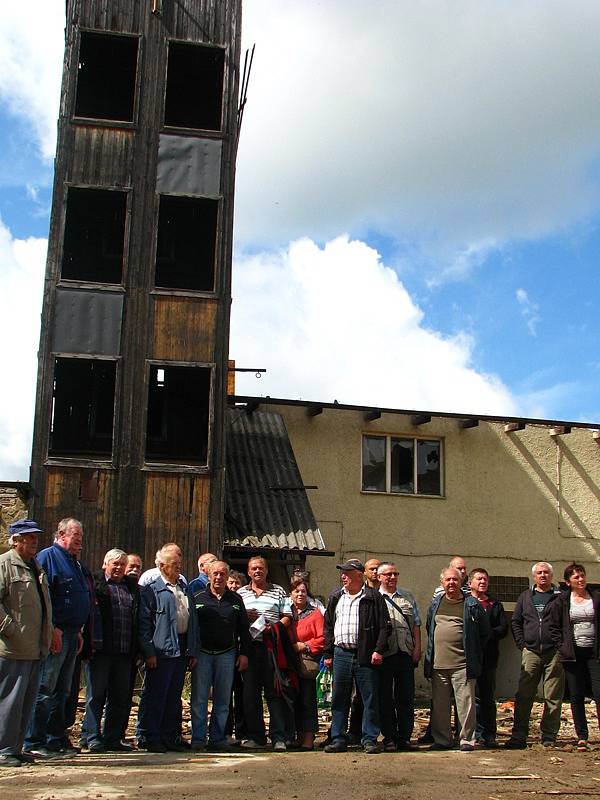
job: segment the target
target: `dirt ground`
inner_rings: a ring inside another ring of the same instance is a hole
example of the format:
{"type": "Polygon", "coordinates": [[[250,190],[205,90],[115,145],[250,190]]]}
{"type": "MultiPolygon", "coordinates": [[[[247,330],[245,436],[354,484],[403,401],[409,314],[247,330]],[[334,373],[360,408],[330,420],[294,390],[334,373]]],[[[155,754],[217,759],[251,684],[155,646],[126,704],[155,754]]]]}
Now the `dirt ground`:
{"type": "MultiPolygon", "coordinates": [[[[471,800],[525,800],[534,794],[537,798],[600,796],[600,739],[596,726],[592,727],[591,751],[581,753],[573,749],[569,710],[564,713],[559,746],[550,750],[536,743],[526,751],[489,750],[477,748],[472,754],[457,751],[430,752],[425,745],[412,753],[366,755],[358,749],[339,754],[287,752],[282,754],[269,752],[229,754],[151,754],[135,751],[130,754],[91,755],[84,752],[74,757],[12,769],[3,768],[0,774],[0,798],[34,800],[114,800],[121,797],[156,800],[210,797],[225,800],[260,797],[265,800],[339,798],[347,800],[400,800],[407,799],[439,800],[467,795],[471,800]]],[[[509,733],[512,708],[507,704],[499,709],[499,741],[504,741],[509,733]]],[[[540,741],[537,729],[540,709],[535,707],[531,742],[540,741]]],[[[425,710],[417,713],[416,733],[424,727],[425,710]]]]}

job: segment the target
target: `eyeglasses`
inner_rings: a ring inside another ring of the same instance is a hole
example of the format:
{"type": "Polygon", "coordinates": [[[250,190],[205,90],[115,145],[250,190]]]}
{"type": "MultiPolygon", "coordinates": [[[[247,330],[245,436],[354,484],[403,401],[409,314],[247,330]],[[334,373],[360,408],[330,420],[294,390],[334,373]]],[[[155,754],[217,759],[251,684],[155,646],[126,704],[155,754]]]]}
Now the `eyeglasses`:
{"type": "Polygon", "coordinates": [[[399,574],[399,572],[388,572],[384,573],[379,573],[380,577],[397,577],[399,574]]]}

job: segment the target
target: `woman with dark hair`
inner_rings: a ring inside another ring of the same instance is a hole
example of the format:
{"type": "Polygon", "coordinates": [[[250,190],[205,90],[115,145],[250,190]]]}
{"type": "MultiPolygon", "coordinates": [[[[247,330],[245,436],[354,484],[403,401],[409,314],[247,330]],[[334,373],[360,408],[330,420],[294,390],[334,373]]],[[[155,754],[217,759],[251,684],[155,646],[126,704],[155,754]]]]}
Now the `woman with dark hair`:
{"type": "Polygon", "coordinates": [[[321,611],[308,600],[309,588],[305,577],[299,575],[291,577],[290,590],[296,642],[292,645],[299,655],[300,666],[299,685],[295,713],[298,742],[302,750],[313,750],[315,735],[318,731],[317,699],[316,694],[316,679],[320,657],[324,647],[324,620],[321,611]]]}
{"type": "Polygon", "coordinates": [[[585,568],[583,565],[573,562],[565,568],[564,579],[568,589],[553,604],[550,614],[550,633],[559,651],[559,657],[563,664],[570,697],[573,720],[578,741],[577,750],[588,750],[588,727],[584,703],[586,695],[590,693],[595,701],[597,714],[600,722],[600,647],[599,624],[600,593],[588,591],[585,568]]]}

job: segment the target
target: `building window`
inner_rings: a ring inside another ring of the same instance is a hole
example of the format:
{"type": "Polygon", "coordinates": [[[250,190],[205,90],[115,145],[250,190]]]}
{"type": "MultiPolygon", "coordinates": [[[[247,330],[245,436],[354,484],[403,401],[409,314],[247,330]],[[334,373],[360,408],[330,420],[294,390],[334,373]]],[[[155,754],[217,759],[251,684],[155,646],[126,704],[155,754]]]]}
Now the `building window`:
{"type": "Polygon", "coordinates": [[[120,284],[122,279],[126,209],[126,192],[118,191],[69,187],[67,196],[61,277],[65,279],[115,284],[120,284]]]}
{"type": "Polygon", "coordinates": [[[146,443],[146,460],[199,465],[207,465],[211,371],[209,367],[185,366],[150,365],[146,443]]]}
{"type": "Polygon", "coordinates": [[[116,361],[78,358],[55,358],[50,444],[49,455],[54,456],[85,457],[89,456],[110,457],[112,453],[116,366],[116,361]]]}
{"type": "Polygon", "coordinates": [[[214,291],[216,234],[218,213],[218,201],[211,199],[161,195],[160,200],[157,242],[155,285],[162,288],[185,290],[214,291]]]}
{"type": "Polygon", "coordinates": [[[169,126],[217,131],[221,129],[224,61],[224,49],[189,43],[169,42],[165,114],[165,125],[169,126]]]}
{"type": "Polygon", "coordinates": [[[442,444],[440,440],[424,439],[410,437],[377,436],[363,435],[362,440],[362,490],[368,492],[437,496],[442,494],[441,462],[442,444]]]}
{"type": "Polygon", "coordinates": [[[527,577],[505,576],[495,576],[489,575],[489,594],[503,602],[516,602],[523,591],[529,588],[530,583],[527,577]]]}
{"type": "Polygon", "coordinates": [[[75,116],[84,118],[101,119],[129,122],[133,122],[138,45],[138,37],[122,36],[81,31],[75,106],[75,116]]]}

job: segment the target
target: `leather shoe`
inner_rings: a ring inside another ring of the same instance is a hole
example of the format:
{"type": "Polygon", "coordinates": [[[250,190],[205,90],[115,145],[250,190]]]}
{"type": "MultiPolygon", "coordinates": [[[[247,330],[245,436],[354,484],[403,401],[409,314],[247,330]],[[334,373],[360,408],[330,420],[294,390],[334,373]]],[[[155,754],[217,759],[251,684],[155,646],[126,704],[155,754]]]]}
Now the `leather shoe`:
{"type": "Polygon", "coordinates": [[[347,752],[347,746],[345,742],[337,740],[339,741],[333,741],[329,744],[325,746],[324,751],[328,753],[332,753],[347,752]]]}

